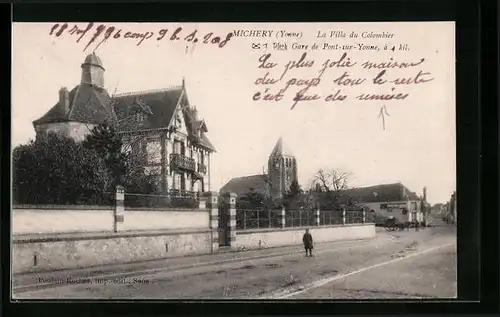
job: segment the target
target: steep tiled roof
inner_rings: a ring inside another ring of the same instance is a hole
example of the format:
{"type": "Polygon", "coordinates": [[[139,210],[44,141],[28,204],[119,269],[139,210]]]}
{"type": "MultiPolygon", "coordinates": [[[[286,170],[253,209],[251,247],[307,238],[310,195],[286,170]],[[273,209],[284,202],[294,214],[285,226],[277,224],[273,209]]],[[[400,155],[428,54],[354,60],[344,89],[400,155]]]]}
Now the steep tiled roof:
{"type": "MultiPolygon", "coordinates": [[[[73,121],[87,123],[99,124],[113,122],[118,122],[119,130],[128,132],[142,130],[168,128],[178,105],[183,106],[187,126],[190,133],[194,133],[196,129],[201,128],[206,132],[206,125],[203,120],[199,120],[191,114],[191,110],[187,107],[189,104],[183,87],[176,87],[152,91],[144,91],[133,93],[116,94],[112,98],[105,90],[83,83],[73,88],[69,93],[69,111],[65,111],[65,107],[58,102],[43,116],[32,123],[36,125],[49,123],[73,121]],[[144,120],[138,122],[135,115],[139,112],[144,114],[144,120]]],[[[217,151],[205,134],[200,140],[200,145],[211,151],[217,151]]],[[[100,62],[92,54],[88,59],[96,63],[100,62]]]]}
{"type": "Polygon", "coordinates": [[[267,190],[267,175],[263,174],[258,174],[260,175],[255,175],[233,178],[220,189],[220,193],[222,194],[230,192],[234,192],[239,196],[243,195],[247,193],[254,192],[260,193],[266,196],[267,190]]]}
{"type": "Polygon", "coordinates": [[[200,140],[201,145],[215,152],[216,150],[216,149],[212,143],[210,141],[206,135],[202,135],[201,142],[200,140]]]}
{"type": "Polygon", "coordinates": [[[288,147],[284,142],[282,138],[280,137],[277,142],[270,155],[271,156],[294,156],[290,149],[288,147]]]}
{"type": "Polygon", "coordinates": [[[114,121],[114,113],[111,107],[110,96],[105,89],[100,89],[87,84],[81,84],[73,88],[69,93],[69,111],[64,111],[64,106],[59,102],[50,109],[47,113],[37,120],[33,121],[34,125],[49,123],[71,121],[98,124],[114,121]]]}
{"type": "Polygon", "coordinates": [[[119,121],[120,130],[125,131],[132,131],[146,129],[168,128],[173,115],[182,95],[182,87],[176,87],[174,88],[152,91],[146,91],[134,93],[118,94],[113,96],[114,100],[114,108],[119,121]],[[147,105],[149,111],[145,111],[145,113],[151,111],[153,115],[146,116],[145,120],[138,123],[133,115],[138,111],[144,112],[144,105],[147,105]]]}
{"type": "Polygon", "coordinates": [[[342,196],[346,196],[351,197],[355,200],[359,202],[366,202],[364,203],[373,202],[396,201],[407,200],[405,199],[414,200],[419,200],[419,197],[413,192],[412,192],[401,183],[395,183],[391,184],[386,184],[367,187],[349,189],[342,192],[342,196]],[[406,194],[403,197],[403,191],[406,194]]]}
{"type": "Polygon", "coordinates": [[[199,120],[194,122],[193,123],[193,127],[196,129],[202,129],[203,132],[208,132],[208,130],[206,126],[206,124],[204,120],[199,120]]]}
{"type": "MultiPolygon", "coordinates": [[[[202,123],[206,127],[203,120],[197,120],[192,111],[187,105],[189,104],[182,86],[158,90],[114,95],[114,108],[119,121],[119,126],[121,131],[134,131],[148,129],[153,129],[168,128],[174,114],[178,105],[182,106],[184,110],[184,116],[189,133],[195,133],[196,129],[202,127],[202,123]],[[137,122],[134,115],[139,111],[147,114],[142,122],[137,122]]],[[[206,135],[203,135],[200,141],[200,145],[212,151],[217,151],[206,135]]]]}

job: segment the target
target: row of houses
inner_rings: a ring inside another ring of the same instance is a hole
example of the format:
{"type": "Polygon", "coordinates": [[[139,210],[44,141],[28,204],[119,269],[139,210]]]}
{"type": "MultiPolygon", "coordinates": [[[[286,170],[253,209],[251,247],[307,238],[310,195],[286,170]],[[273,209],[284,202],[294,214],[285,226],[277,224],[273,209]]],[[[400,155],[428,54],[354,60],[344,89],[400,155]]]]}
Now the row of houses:
{"type": "Polygon", "coordinates": [[[457,217],[457,206],[456,191],[454,191],[451,195],[449,201],[444,204],[442,208],[442,213],[443,217],[447,218],[453,222],[456,221],[457,217]]]}

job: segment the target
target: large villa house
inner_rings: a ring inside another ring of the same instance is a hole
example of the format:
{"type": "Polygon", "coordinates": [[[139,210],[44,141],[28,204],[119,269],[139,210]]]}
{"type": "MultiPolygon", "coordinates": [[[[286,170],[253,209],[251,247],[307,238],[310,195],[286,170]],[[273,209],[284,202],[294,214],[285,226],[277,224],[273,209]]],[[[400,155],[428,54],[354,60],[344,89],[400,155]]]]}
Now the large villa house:
{"type": "Polygon", "coordinates": [[[187,196],[210,190],[210,155],[215,152],[215,148],[206,135],[208,131],[206,122],[198,116],[198,111],[189,102],[184,81],[181,86],[151,91],[134,92],[110,95],[104,87],[104,67],[99,57],[94,53],[87,56],[82,66],[81,83],[69,91],[64,87],[60,89],[58,102],[42,117],[34,121],[33,125],[37,135],[54,132],[82,142],[96,125],[113,123],[118,129],[124,142],[124,151],[130,151],[135,154],[146,173],[157,178],[161,192],[177,196],[187,196]]]}

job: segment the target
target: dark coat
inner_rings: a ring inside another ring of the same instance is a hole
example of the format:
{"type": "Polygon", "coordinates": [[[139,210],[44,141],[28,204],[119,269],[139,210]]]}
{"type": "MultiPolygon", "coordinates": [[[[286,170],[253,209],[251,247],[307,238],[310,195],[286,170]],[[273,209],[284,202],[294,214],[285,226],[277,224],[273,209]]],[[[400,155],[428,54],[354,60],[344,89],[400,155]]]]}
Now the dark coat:
{"type": "Polygon", "coordinates": [[[305,233],[303,237],[303,239],[304,247],[309,249],[313,249],[313,239],[311,234],[309,233],[305,233]]]}

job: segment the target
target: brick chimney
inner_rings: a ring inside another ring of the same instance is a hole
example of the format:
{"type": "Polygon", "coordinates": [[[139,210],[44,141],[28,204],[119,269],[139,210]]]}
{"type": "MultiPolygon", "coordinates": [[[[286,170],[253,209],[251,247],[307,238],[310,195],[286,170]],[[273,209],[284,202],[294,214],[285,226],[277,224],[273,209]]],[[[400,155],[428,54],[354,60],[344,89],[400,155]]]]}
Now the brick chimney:
{"type": "Polygon", "coordinates": [[[427,198],[426,200],[427,197],[427,194],[426,187],[424,187],[423,190],[423,201],[426,202],[427,202],[427,198]]]}
{"type": "Polygon", "coordinates": [[[60,106],[64,113],[67,113],[69,110],[69,105],[70,107],[69,100],[69,93],[66,87],[62,87],[59,91],[59,102],[60,106]]]}
{"type": "Polygon", "coordinates": [[[193,106],[191,111],[193,118],[193,119],[195,122],[198,121],[198,110],[197,112],[196,106],[193,106]]]}

